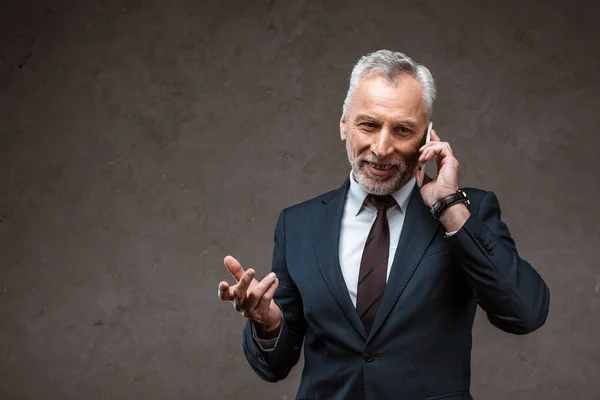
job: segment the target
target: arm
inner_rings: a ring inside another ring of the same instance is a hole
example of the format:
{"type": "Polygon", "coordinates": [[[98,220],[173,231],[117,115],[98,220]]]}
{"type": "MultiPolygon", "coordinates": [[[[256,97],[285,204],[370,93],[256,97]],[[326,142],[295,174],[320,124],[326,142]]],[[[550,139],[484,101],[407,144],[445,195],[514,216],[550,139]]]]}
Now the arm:
{"type": "MultiPolygon", "coordinates": [[[[451,244],[454,253],[463,267],[469,281],[476,294],[478,303],[487,314],[489,321],[495,326],[509,333],[520,334],[530,333],[544,324],[549,310],[549,290],[544,281],[531,265],[519,256],[514,242],[507,227],[501,220],[501,212],[498,200],[494,193],[487,191],[480,201],[477,212],[469,215],[467,220],[455,235],[447,238],[451,244]]],[[[451,207],[448,212],[455,207],[464,207],[460,205],[451,207]]]]}
{"type": "MultiPolygon", "coordinates": [[[[468,280],[476,295],[478,303],[486,312],[491,323],[504,331],[519,334],[530,333],[545,323],[549,307],[549,289],[539,275],[526,261],[519,257],[513,240],[506,225],[500,220],[501,214],[497,198],[492,192],[486,192],[479,202],[478,208],[473,215],[464,204],[453,205],[441,213],[440,220],[448,232],[458,231],[453,235],[447,238],[457,259],[464,269],[468,280]]],[[[438,176],[421,187],[421,195],[426,205],[430,207],[439,199],[456,192],[458,188],[460,166],[448,142],[442,142],[436,132],[431,130],[431,141],[420,148],[419,162],[425,162],[436,158],[438,169],[438,176]]],[[[417,168],[416,177],[421,173],[417,168]]]]}
{"type": "Polygon", "coordinates": [[[279,216],[275,231],[272,270],[277,276],[279,284],[273,299],[282,311],[283,316],[281,328],[274,347],[265,351],[260,346],[253,338],[252,321],[249,320],[244,330],[243,341],[244,353],[250,365],[262,379],[273,382],[283,379],[287,376],[294,365],[298,362],[306,328],[301,297],[299,292],[287,270],[285,250],[285,209],[279,216]]]}

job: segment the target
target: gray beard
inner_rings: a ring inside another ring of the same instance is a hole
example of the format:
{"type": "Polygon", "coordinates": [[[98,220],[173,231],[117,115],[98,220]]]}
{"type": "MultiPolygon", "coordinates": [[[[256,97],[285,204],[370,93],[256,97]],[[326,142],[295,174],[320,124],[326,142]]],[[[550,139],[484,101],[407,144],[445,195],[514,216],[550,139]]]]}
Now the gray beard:
{"type": "MultiPolygon", "coordinates": [[[[361,168],[367,160],[357,158],[353,159],[348,148],[347,154],[349,162],[352,168],[354,178],[367,193],[380,196],[388,195],[395,192],[404,186],[414,175],[417,164],[418,158],[415,158],[414,162],[408,163],[403,159],[392,162],[386,161],[384,162],[396,165],[397,171],[393,177],[389,178],[384,178],[372,175],[367,172],[364,172],[361,168]]],[[[378,160],[380,163],[385,161],[378,160]]],[[[369,160],[371,163],[375,160],[369,160]]]]}

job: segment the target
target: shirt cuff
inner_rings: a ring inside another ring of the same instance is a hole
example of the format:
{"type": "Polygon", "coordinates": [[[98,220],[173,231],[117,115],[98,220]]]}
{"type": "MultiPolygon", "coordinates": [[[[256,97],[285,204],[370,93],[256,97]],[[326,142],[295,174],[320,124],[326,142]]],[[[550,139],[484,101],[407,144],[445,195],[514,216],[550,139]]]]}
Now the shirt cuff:
{"type": "Polygon", "coordinates": [[[255,322],[251,320],[250,324],[251,326],[252,332],[252,336],[254,340],[258,345],[262,351],[267,352],[272,351],[276,346],[280,335],[274,338],[270,339],[262,339],[258,337],[256,333],[255,322]]]}
{"type": "Polygon", "coordinates": [[[445,237],[450,237],[457,233],[459,231],[453,231],[451,232],[447,232],[445,233],[445,237]]]}

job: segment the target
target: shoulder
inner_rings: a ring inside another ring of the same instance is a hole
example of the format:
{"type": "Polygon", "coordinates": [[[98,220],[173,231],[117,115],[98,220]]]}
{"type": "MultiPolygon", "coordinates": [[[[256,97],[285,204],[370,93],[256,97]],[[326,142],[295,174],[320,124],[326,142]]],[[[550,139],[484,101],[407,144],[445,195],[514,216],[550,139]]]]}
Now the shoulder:
{"type": "Polygon", "coordinates": [[[277,225],[276,230],[281,230],[285,231],[290,227],[294,227],[294,230],[301,229],[310,225],[311,216],[318,212],[318,210],[330,201],[338,196],[345,194],[342,190],[343,188],[333,190],[293,205],[287,207],[281,210],[277,219],[277,225]]]}
{"type": "Polygon", "coordinates": [[[287,207],[281,212],[286,214],[286,216],[293,217],[304,216],[314,208],[327,203],[333,198],[342,194],[341,192],[344,188],[339,188],[330,191],[293,205],[287,207]]]}
{"type": "Polygon", "coordinates": [[[287,207],[281,211],[280,218],[285,217],[286,220],[301,218],[305,219],[314,212],[321,211],[323,210],[323,206],[329,204],[335,204],[335,208],[343,204],[350,186],[350,179],[348,177],[340,187],[293,205],[287,207]]]}

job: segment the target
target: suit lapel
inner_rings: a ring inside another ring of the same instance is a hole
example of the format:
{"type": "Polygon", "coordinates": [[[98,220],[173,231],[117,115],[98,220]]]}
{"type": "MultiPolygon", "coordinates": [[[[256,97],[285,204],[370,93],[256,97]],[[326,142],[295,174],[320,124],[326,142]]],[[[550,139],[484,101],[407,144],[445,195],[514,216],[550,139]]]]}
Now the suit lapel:
{"type": "Polygon", "coordinates": [[[385,320],[405,288],[416,269],[423,255],[430,244],[440,224],[432,218],[429,209],[423,202],[419,188],[415,185],[410,198],[402,231],[396,251],[390,274],[384,293],[381,305],[368,338],[372,338],[385,320]]]}
{"type": "Polygon", "coordinates": [[[346,196],[350,182],[348,178],[342,186],[328,197],[323,199],[315,205],[315,209],[311,216],[312,222],[314,246],[320,271],[329,289],[346,316],[366,341],[366,331],[352,302],[342,274],[339,262],[339,241],[341,220],[346,196]]]}

